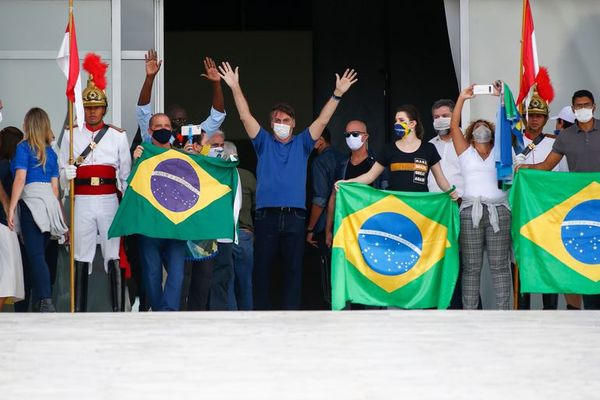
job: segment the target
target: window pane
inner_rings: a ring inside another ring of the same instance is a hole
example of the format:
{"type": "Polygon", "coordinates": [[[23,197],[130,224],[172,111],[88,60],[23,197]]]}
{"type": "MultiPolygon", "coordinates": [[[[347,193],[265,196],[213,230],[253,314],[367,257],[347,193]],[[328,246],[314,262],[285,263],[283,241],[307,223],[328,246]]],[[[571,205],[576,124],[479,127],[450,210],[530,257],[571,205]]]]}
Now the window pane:
{"type": "Polygon", "coordinates": [[[121,42],[122,50],[130,51],[133,50],[146,50],[154,47],[154,4],[153,0],[127,0],[121,2],[121,32],[122,30],[121,42]]]}
{"type": "MultiPolygon", "coordinates": [[[[58,52],[68,21],[68,2],[64,0],[25,1],[19,0],[0,0],[0,39],[0,50],[50,50],[58,52]]],[[[110,51],[111,46],[110,1],[103,0],[75,1],[74,11],[78,44],[80,54],[89,51],[110,51]]]]}

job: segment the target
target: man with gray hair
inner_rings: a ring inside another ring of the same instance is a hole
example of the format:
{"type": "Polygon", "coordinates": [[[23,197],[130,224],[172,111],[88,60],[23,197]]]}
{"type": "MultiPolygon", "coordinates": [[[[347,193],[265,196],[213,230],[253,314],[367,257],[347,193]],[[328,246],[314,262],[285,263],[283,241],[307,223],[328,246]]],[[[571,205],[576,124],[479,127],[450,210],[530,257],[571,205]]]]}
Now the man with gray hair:
{"type": "MultiPolygon", "coordinates": [[[[246,311],[253,310],[253,291],[252,278],[254,262],[254,251],[253,247],[254,239],[254,227],[252,217],[255,208],[256,190],[256,180],[252,172],[242,168],[238,168],[239,180],[241,187],[242,193],[238,224],[239,230],[238,243],[233,244],[232,252],[234,272],[228,288],[228,301],[230,310],[241,310],[246,311]]],[[[224,145],[223,158],[228,160],[235,161],[238,159],[237,149],[234,143],[225,140],[224,145]]]]}
{"type": "MultiPolygon", "coordinates": [[[[234,241],[230,239],[217,238],[217,245],[218,249],[214,264],[208,304],[208,310],[229,310],[228,297],[228,290],[230,282],[233,278],[233,249],[234,241]]],[[[217,130],[208,140],[207,145],[211,146],[207,156],[218,158],[229,159],[233,154],[227,155],[224,154],[225,133],[221,130],[217,130]]],[[[237,192],[235,196],[233,210],[235,223],[237,224],[241,205],[241,185],[238,173],[237,180],[237,192]]],[[[237,233],[235,242],[237,242],[237,233]]]]}

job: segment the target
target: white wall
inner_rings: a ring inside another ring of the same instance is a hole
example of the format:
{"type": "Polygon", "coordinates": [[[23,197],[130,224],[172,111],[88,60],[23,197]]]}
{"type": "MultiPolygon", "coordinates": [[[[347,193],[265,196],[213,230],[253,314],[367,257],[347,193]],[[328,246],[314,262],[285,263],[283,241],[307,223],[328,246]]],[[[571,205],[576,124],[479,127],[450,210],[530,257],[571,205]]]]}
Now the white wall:
{"type": "MultiPolygon", "coordinates": [[[[55,59],[62,41],[68,20],[68,0],[0,0],[0,84],[0,98],[4,104],[2,127],[12,125],[21,128],[24,115],[30,107],[39,106],[48,112],[55,135],[59,136],[67,115],[66,79],[56,63],[55,59]]],[[[163,41],[156,28],[162,14],[157,14],[162,8],[162,0],[75,0],[74,11],[80,62],[90,50],[100,55],[109,65],[107,73],[107,92],[109,105],[105,121],[119,125],[127,130],[130,140],[136,132],[135,107],[140,88],[145,76],[144,61],[144,51],[156,47],[163,41]],[[118,63],[120,73],[113,76],[113,67],[118,63]],[[118,99],[112,95],[119,89],[118,99]],[[120,51],[114,44],[120,44],[120,51]]],[[[86,85],[88,73],[82,70],[82,85],[86,85]]],[[[162,73],[155,85],[155,94],[159,92],[162,73]]],[[[154,96],[154,101],[157,105],[160,99],[154,96]]]]}
{"type": "MultiPolygon", "coordinates": [[[[555,100],[550,104],[550,112],[555,115],[564,105],[570,105],[573,92],[579,89],[588,89],[600,98],[600,52],[597,47],[600,40],[600,0],[530,0],[536,35],[540,65],[548,67],[556,94],[555,100]]],[[[516,98],[519,88],[519,76],[522,0],[470,0],[470,12],[469,25],[470,33],[469,50],[471,83],[487,84],[496,79],[505,80],[510,86],[516,98]]],[[[493,120],[496,112],[497,100],[488,98],[471,100],[471,119],[482,117],[493,120]]],[[[551,132],[554,126],[547,124],[545,131],[551,132]]]]}
{"type": "MultiPolygon", "coordinates": [[[[21,128],[25,113],[32,107],[37,106],[46,110],[50,116],[53,130],[57,138],[64,123],[67,110],[66,89],[66,79],[55,61],[68,21],[68,2],[64,0],[1,0],[0,5],[0,70],[0,97],[4,104],[2,127],[12,125],[21,128]]],[[[110,55],[110,2],[102,0],[77,1],[76,24],[80,57],[90,51],[99,52],[104,58],[110,55]]],[[[109,75],[107,90],[110,97],[111,87],[109,75]]]]}

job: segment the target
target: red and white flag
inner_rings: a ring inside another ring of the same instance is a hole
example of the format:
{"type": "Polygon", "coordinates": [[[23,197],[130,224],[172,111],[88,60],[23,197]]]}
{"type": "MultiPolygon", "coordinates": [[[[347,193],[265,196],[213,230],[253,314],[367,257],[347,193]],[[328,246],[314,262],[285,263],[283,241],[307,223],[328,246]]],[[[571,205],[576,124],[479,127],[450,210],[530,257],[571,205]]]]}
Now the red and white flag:
{"type": "Polygon", "coordinates": [[[69,29],[69,24],[67,24],[66,32],[56,59],[59,66],[67,79],[66,97],[74,104],[75,115],[77,123],[80,127],[84,120],[84,110],[82,98],[82,90],[80,68],[80,64],[77,46],[74,18],[71,14],[72,22],[72,36],[70,36],[69,29]]]}
{"type": "Polygon", "coordinates": [[[539,95],[548,102],[551,102],[554,96],[554,92],[550,82],[549,76],[546,68],[539,66],[537,48],[533,18],[531,11],[529,0],[524,0],[523,13],[523,20],[521,44],[520,89],[517,104],[520,104],[524,99],[528,98],[532,86],[537,83],[539,95]]]}

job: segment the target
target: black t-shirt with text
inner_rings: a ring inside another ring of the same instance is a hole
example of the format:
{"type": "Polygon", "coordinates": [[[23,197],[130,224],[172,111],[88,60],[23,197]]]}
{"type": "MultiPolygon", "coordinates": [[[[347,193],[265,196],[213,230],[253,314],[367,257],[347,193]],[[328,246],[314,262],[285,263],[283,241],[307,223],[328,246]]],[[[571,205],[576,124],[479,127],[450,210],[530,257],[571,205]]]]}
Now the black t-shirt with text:
{"type": "Polygon", "coordinates": [[[422,141],[420,146],[415,152],[409,153],[402,152],[394,143],[385,147],[381,154],[376,161],[385,167],[389,167],[390,174],[388,190],[416,192],[428,192],[427,182],[429,169],[441,160],[439,153],[433,144],[422,141]]]}

